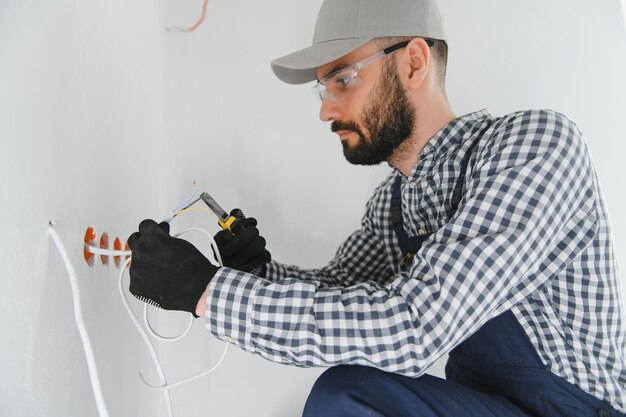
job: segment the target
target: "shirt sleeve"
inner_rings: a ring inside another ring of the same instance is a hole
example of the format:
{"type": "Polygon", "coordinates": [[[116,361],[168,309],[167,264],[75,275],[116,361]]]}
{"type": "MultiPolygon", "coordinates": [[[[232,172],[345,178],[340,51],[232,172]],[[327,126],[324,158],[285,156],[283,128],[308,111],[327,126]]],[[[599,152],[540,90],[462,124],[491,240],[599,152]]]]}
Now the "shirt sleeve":
{"type": "Polygon", "coordinates": [[[337,281],[320,278],[312,274],[306,280],[285,276],[274,282],[226,268],[221,269],[210,284],[207,306],[207,328],[216,336],[273,361],[301,366],[328,366],[342,364],[366,365],[410,376],[419,376],[434,362],[493,317],[509,309],[542,287],[580,253],[593,237],[596,226],[591,166],[580,133],[572,123],[557,113],[542,111],[516,114],[495,124],[487,144],[476,150],[477,160],[467,178],[465,192],[458,210],[446,224],[429,238],[415,256],[410,270],[386,280],[371,276],[347,277],[337,281]]]}
{"type": "MultiPolygon", "coordinates": [[[[340,246],[331,262],[323,268],[317,269],[306,269],[293,265],[286,265],[276,261],[272,261],[267,264],[265,278],[270,281],[276,282],[288,278],[310,281],[319,281],[319,285],[323,286],[346,287],[363,281],[372,280],[383,283],[393,277],[393,272],[390,268],[384,241],[373,224],[372,220],[375,215],[373,205],[373,198],[367,204],[366,211],[361,221],[361,228],[350,235],[340,246]]],[[[381,184],[374,194],[377,195],[383,186],[381,184]]]]}

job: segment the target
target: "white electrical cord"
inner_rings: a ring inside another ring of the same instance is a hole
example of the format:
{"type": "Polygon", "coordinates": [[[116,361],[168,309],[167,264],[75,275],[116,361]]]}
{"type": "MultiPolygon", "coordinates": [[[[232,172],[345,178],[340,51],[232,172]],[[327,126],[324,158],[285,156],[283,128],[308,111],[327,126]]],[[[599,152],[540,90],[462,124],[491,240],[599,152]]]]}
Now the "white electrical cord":
{"type": "Polygon", "coordinates": [[[95,358],[88,333],[84,322],[82,316],[80,298],[80,292],[77,280],[77,275],[66,249],[59,236],[53,227],[52,222],[49,223],[48,231],[56,245],[65,265],[69,277],[73,298],[74,315],[75,319],[83,345],[87,362],[91,384],[100,417],[108,417],[109,415],[102,393],[95,358]]]}
{"type": "MultiPolygon", "coordinates": [[[[121,270],[118,281],[120,294],[131,319],[149,347],[154,362],[157,369],[162,369],[159,363],[149,338],[148,338],[146,330],[154,337],[163,341],[174,341],[178,340],[186,335],[190,329],[194,318],[190,316],[190,324],[182,334],[171,338],[167,338],[158,334],[150,325],[147,316],[148,303],[144,305],[144,321],[146,329],[141,326],[129,303],[128,299],[124,290],[123,279],[125,269],[130,260],[128,259],[121,270]]],[[[198,378],[208,374],[212,372],[219,367],[225,358],[230,344],[226,344],[220,358],[216,364],[210,368],[202,372],[170,384],[162,376],[162,370],[159,372],[161,381],[161,385],[148,384],[141,373],[139,375],[145,385],[153,389],[166,391],[170,388],[198,378]]],[[[203,233],[210,239],[212,248],[218,259],[216,260],[208,258],[211,263],[217,266],[221,266],[221,260],[217,246],[211,235],[206,230],[199,228],[188,228],[172,236],[177,237],[192,231],[197,231],[203,233]]]]}
{"type": "MultiPolygon", "coordinates": [[[[188,334],[194,321],[192,316],[186,330],[178,336],[166,337],[159,334],[151,327],[148,318],[148,304],[144,304],[144,319],[145,329],[141,325],[131,306],[124,289],[123,281],[124,273],[131,261],[129,257],[124,263],[119,274],[118,285],[119,293],[133,323],[142,337],[149,351],[161,382],[159,386],[149,384],[139,372],[139,376],[143,383],[151,389],[164,391],[169,416],[173,417],[173,411],[169,389],[182,384],[209,374],[219,367],[227,355],[230,344],[226,344],[221,356],[215,365],[200,373],[169,384],[167,382],[160,361],[146,330],[155,338],[161,341],[168,342],[176,341],[188,334]]],[[[108,417],[108,412],[103,398],[99,381],[95,359],[88,334],[87,334],[80,307],[80,290],[77,282],[75,270],[64,246],[58,235],[50,222],[49,231],[63,259],[70,278],[74,302],[75,320],[81,336],[87,359],[90,377],[100,417],[108,417]]],[[[174,237],[193,231],[204,233],[210,240],[213,251],[217,259],[209,259],[211,263],[217,266],[222,266],[221,256],[216,244],[211,235],[206,230],[199,228],[189,228],[174,235],[174,237]]],[[[85,245],[85,249],[90,252],[96,254],[114,256],[125,256],[132,255],[131,251],[110,250],[89,245],[85,245]]],[[[173,209],[172,213],[178,211],[173,209]]],[[[193,196],[187,200],[192,200],[193,196]]]]}
{"type": "MultiPolygon", "coordinates": [[[[158,374],[159,378],[163,384],[166,384],[166,379],[160,362],[153,345],[145,331],[138,321],[126,296],[122,283],[124,272],[131,261],[130,257],[124,263],[119,274],[118,287],[121,298],[133,323],[139,332],[145,343],[146,347],[147,347],[158,374]]],[[[170,395],[168,390],[164,390],[164,396],[168,410],[168,416],[173,417],[173,409],[170,395]]]]}
{"type": "Polygon", "coordinates": [[[143,310],[144,310],[143,317],[144,321],[144,325],[152,337],[160,341],[165,342],[172,342],[177,341],[181,339],[187,335],[191,328],[193,324],[193,318],[190,318],[186,329],[180,335],[167,337],[168,336],[163,336],[156,332],[151,325],[148,318],[148,309],[149,305],[146,303],[143,310]]]}
{"type": "Polygon", "coordinates": [[[170,223],[172,220],[176,215],[175,213],[192,203],[192,202],[197,194],[197,190],[196,185],[194,180],[193,185],[193,190],[190,196],[185,200],[173,209],[172,209],[168,215],[163,221],[170,223]]]}
{"type": "Polygon", "coordinates": [[[107,249],[94,246],[85,243],[85,250],[97,255],[112,256],[130,256],[132,253],[132,251],[116,250],[107,249]]]}
{"type": "Polygon", "coordinates": [[[193,185],[193,190],[191,194],[187,199],[182,202],[172,210],[172,214],[182,209],[190,204],[194,199],[197,194],[197,190],[196,185],[194,180],[193,185]]]}

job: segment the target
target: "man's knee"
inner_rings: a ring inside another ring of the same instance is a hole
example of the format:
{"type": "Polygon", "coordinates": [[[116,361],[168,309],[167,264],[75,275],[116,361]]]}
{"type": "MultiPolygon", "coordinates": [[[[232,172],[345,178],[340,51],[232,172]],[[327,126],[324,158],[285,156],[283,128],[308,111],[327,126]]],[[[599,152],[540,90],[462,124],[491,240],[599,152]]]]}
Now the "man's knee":
{"type": "Polygon", "coordinates": [[[364,416],[383,416],[372,407],[368,399],[368,392],[372,387],[370,374],[380,372],[372,368],[357,366],[336,366],[328,369],[317,379],[306,402],[303,417],[364,416]]]}

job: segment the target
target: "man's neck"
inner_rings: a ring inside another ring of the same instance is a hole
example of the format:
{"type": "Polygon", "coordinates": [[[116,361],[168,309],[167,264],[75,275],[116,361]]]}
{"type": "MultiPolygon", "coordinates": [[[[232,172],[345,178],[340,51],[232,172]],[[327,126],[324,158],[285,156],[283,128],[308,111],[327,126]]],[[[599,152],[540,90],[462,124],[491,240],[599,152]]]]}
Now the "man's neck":
{"type": "Polygon", "coordinates": [[[416,130],[413,136],[399,147],[390,158],[388,162],[406,177],[408,177],[418,159],[420,153],[433,136],[434,136],[445,126],[457,117],[448,106],[444,111],[433,112],[430,114],[420,114],[416,119],[416,130]]]}

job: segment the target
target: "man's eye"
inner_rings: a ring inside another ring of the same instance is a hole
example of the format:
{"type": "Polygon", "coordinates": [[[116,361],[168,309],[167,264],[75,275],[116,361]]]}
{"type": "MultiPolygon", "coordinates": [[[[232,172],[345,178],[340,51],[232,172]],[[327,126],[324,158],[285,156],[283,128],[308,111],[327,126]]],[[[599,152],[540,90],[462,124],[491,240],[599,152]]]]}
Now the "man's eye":
{"type": "Polygon", "coordinates": [[[335,79],[335,83],[338,87],[342,87],[342,88],[346,87],[351,83],[354,78],[351,74],[344,74],[340,75],[337,75],[339,76],[335,79]]]}
{"type": "Polygon", "coordinates": [[[348,83],[349,84],[352,79],[352,77],[348,76],[347,76],[337,79],[337,83],[340,85],[345,87],[348,83]]]}

